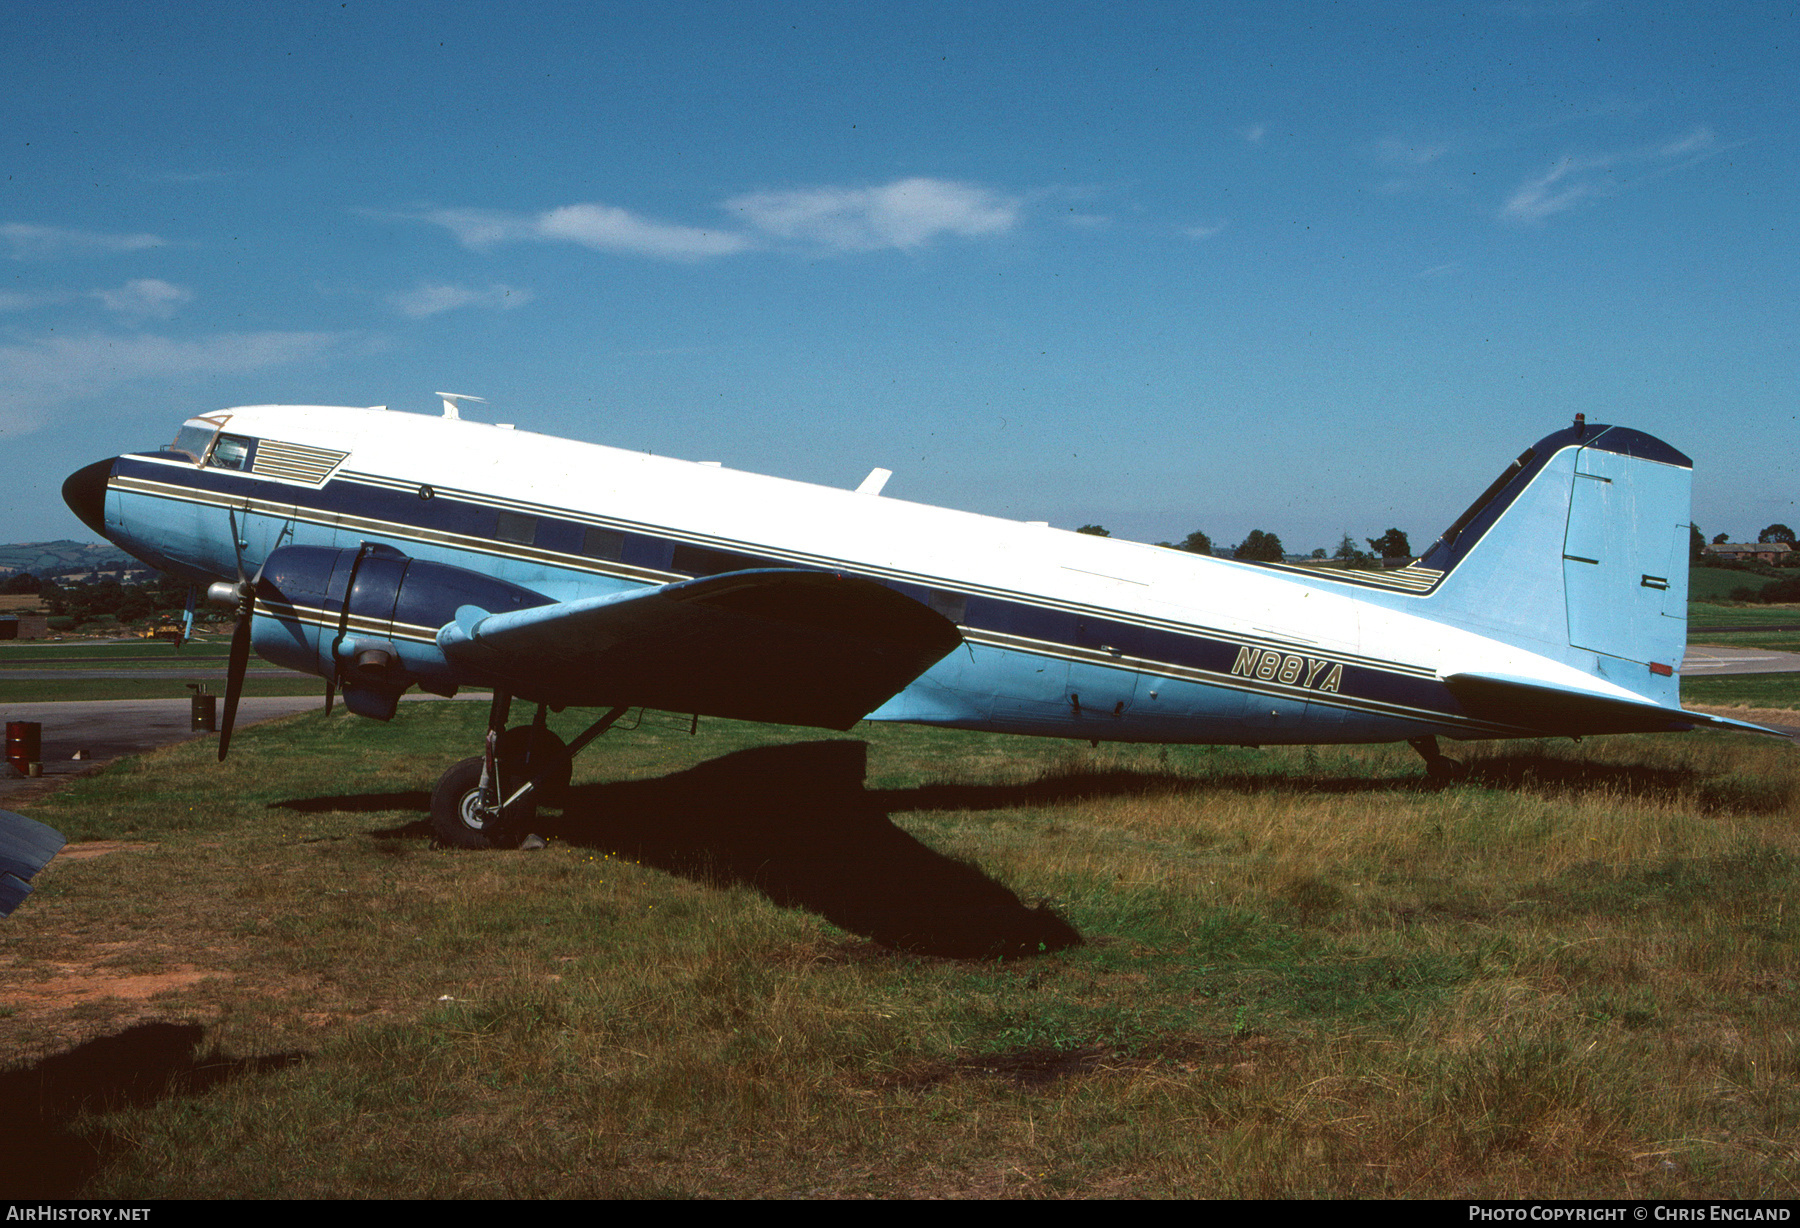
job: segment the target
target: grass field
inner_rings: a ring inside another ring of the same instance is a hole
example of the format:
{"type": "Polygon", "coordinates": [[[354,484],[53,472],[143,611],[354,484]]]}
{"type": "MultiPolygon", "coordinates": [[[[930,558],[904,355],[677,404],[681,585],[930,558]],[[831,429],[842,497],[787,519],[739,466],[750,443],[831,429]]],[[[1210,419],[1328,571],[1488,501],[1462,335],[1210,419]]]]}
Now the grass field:
{"type": "Polygon", "coordinates": [[[1690,639],[1694,632],[1707,630],[1714,627],[1769,626],[1789,626],[1800,625],[1800,607],[1780,604],[1766,605],[1729,605],[1689,602],[1689,621],[1690,639]]]}
{"type": "Polygon", "coordinates": [[[567,807],[542,819],[551,846],[532,854],[435,851],[422,829],[428,789],[445,763],[475,747],[481,705],[418,704],[388,725],[314,714],[244,730],[223,768],[199,742],[126,762],[56,793],[33,813],[105,855],[59,859],[0,933],[10,1069],[0,1194],[31,1197],[420,1196],[1797,1196],[1800,1182],[1800,1044],[1792,1007],[1800,979],[1800,780],[1791,743],[1715,734],[1465,746],[1469,782],[1433,791],[1405,748],[1254,750],[1119,748],[869,725],[846,737],[721,722],[656,721],[609,735],[581,760],[567,807]]]}
{"type": "Polygon", "coordinates": [[[1729,601],[1732,590],[1741,587],[1759,589],[1771,579],[1773,575],[1727,568],[1689,567],[1689,600],[1700,603],[1729,601]]]}

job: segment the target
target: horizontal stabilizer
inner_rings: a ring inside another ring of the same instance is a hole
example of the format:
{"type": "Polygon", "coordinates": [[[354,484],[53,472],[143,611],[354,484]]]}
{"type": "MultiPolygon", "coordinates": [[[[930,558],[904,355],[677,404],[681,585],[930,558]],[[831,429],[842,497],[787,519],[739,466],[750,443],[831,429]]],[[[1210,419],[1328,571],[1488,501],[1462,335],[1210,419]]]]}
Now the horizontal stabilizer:
{"type": "Polygon", "coordinates": [[[10,915],[32,890],[29,880],[46,865],[67,843],[63,834],[46,825],[8,811],[0,810],[0,916],[10,915]]]}
{"type": "Polygon", "coordinates": [[[1785,736],[1778,731],[1741,721],[1581,690],[1562,688],[1531,680],[1500,675],[1463,673],[1446,676],[1442,681],[1472,717],[1559,736],[1636,732],[1681,732],[1700,726],[1785,736]]]}
{"type": "Polygon", "coordinates": [[[893,696],[962,642],[956,625],[924,605],[869,579],[802,570],[764,569],[729,573],[604,596],[496,614],[465,606],[438,634],[438,645],[452,662],[524,697],[558,706],[637,706],[731,718],[845,729],[893,696]]]}

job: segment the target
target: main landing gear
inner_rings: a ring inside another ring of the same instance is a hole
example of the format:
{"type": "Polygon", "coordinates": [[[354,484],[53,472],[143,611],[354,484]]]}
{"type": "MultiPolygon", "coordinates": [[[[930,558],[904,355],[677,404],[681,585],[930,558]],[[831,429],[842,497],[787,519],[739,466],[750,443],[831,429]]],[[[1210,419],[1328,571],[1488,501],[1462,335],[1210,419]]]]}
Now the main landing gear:
{"type": "Polygon", "coordinates": [[[1436,738],[1430,735],[1410,740],[1409,744],[1425,761],[1427,778],[1432,784],[1445,785],[1463,780],[1467,774],[1467,767],[1459,761],[1444,755],[1439,751],[1436,738]]]}
{"type": "Polygon", "coordinates": [[[546,708],[540,704],[531,724],[505,728],[512,701],[509,693],[496,692],[491,706],[484,753],[458,762],[440,777],[431,797],[430,822],[434,839],[444,846],[471,849],[517,848],[529,835],[540,801],[555,801],[570,783],[572,757],[613,725],[629,709],[614,707],[567,746],[545,726],[546,708]]]}

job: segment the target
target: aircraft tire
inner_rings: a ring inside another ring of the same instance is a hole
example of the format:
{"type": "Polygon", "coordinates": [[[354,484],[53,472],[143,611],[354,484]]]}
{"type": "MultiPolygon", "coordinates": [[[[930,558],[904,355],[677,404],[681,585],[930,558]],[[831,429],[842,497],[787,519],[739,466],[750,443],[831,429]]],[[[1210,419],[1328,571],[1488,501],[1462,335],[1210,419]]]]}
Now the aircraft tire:
{"type": "MultiPolygon", "coordinates": [[[[536,805],[528,798],[497,818],[483,822],[478,811],[479,791],[484,759],[476,756],[458,762],[442,775],[433,790],[430,811],[430,824],[434,840],[445,847],[481,850],[517,847],[521,833],[535,816],[536,805]]],[[[502,768],[502,789],[507,788],[510,774],[502,768]]]]}
{"type": "MultiPolygon", "coordinates": [[[[565,743],[554,733],[546,729],[539,734],[539,756],[554,757],[555,765],[551,775],[534,792],[538,803],[558,804],[569,787],[572,774],[572,765],[565,743]]],[[[496,749],[506,775],[518,775],[521,780],[528,776],[522,765],[532,741],[531,726],[521,725],[507,730],[500,735],[496,749]]]]}

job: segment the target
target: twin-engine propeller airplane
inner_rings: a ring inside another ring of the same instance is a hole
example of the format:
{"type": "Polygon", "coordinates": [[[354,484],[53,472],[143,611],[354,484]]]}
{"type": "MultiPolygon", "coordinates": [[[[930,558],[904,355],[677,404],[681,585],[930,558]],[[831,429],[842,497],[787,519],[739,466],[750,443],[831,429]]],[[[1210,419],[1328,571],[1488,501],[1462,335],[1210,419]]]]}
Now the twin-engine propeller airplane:
{"type": "Polygon", "coordinates": [[[1347,571],[1227,560],[883,498],[879,468],[855,490],[833,489],[460,420],[450,395],[441,418],[363,408],[255,405],[191,418],[167,446],[90,464],[67,479],[63,497],[86,525],[156,568],[208,584],[212,599],[237,606],[219,758],[228,748],[250,649],[278,665],[321,675],[355,713],[387,721],[410,686],[447,696],[468,685],[494,691],[485,750],[446,771],[432,795],[432,827],[439,841],[469,848],[517,843],[542,797],[568,782],[570,757],[633,707],[846,730],[861,718],[1103,741],[1221,744],[1412,743],[1435,776],[1455,773],[1435,741],[1757,727],[1680,708],[1678,671],[1685,643],[1691,461],[1666,443],[1630,428],[1576,422],[1528,447],[1417,561],[1395,571],[1347,571]],[[568,747],[545,727],[545,710],[575,706],[607,710],[568,747]],[[537,705],[532,723],[506,727],[514,697],[537,705]]]}

